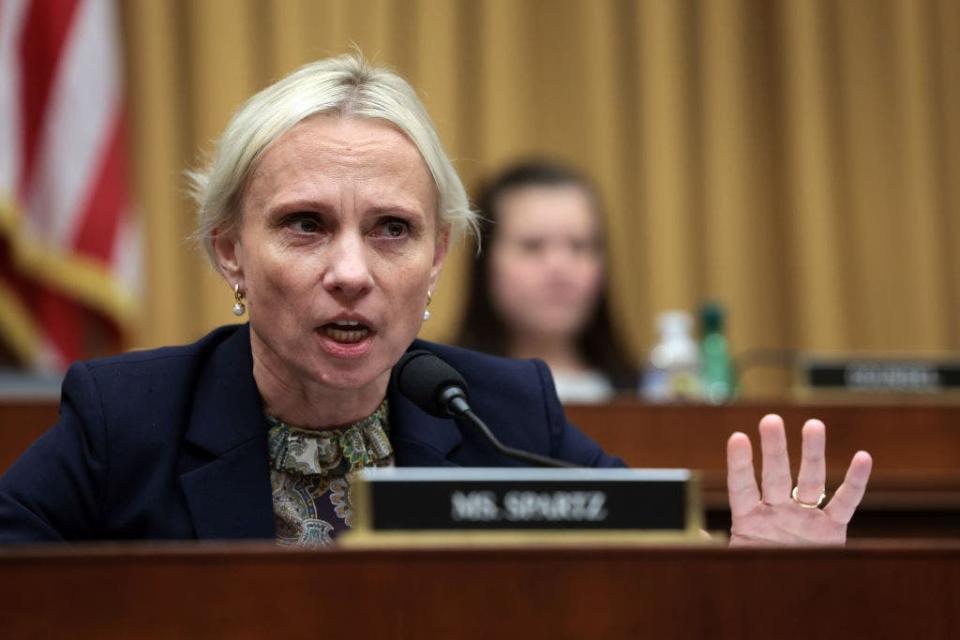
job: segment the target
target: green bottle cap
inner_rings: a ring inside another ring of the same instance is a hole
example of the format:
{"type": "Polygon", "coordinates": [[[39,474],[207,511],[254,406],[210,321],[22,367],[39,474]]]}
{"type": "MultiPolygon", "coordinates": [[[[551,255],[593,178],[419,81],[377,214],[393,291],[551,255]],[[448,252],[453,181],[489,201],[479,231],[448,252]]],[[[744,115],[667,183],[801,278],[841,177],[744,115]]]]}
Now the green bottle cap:
{"type": "Polygon", "coordinates": [[[724,312],[722,307],[716,302],[708,302],[701,307],[701,321],[704,333],[714,333],[723,331],[724,321],[724,312]]]}

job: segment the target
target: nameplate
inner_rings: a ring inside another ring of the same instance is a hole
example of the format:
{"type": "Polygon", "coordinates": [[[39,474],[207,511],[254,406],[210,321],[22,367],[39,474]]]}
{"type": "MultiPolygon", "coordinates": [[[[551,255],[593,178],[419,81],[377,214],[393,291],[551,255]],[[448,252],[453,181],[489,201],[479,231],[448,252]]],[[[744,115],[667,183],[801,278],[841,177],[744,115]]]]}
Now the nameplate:
{"type": "Polygon", "coordinates": [[[399,532],[530,531],[595,531],[697,533],[702,525],[698,483],[691,471],[680,469],[545,469],[522,468],[387,468],[365,470],[354,488],[355,530],[379,533],[399,532]]]}
{"type": "Polygon", "coordinates": [[[805,385],[812,390],[843,390],[863,392],[887,392],[932,393],[960,390],[960,360],[938,361],[904,358],[900,359],[859,359],[839,360],[811,359],[804,362],[802,374],[805,385]]]}

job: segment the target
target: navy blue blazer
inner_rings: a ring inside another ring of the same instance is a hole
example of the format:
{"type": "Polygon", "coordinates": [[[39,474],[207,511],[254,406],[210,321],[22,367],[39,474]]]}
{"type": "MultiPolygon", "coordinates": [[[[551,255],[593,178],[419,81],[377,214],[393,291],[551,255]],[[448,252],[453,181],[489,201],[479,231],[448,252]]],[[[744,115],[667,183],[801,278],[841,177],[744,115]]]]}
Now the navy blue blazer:
{"type": "MultiPolygon", "coordinates": [[[[217,329],[195,343],[73,364],[63,383],[59,420],[0,479],[0,541],[164,539],[271,539],[275,537],[265,420],[261,400],[253,378],[249,326],[235,325],[217,329]]],[[[547,366],[539,361],[515,361],[417,340],[410,348],[429,349],[460,371],[468,382],[472,407],[506,445],[588,466],[620,466],[623,462],[604,453],[599,446],[566,421],[547,366]]],[[[453,420],[432,418],[398,393],[392,381],[389,390],[391,440],[398,466],[504,466],[521,464],[501,456],[469,428],[461,430],[453,420]]]]}

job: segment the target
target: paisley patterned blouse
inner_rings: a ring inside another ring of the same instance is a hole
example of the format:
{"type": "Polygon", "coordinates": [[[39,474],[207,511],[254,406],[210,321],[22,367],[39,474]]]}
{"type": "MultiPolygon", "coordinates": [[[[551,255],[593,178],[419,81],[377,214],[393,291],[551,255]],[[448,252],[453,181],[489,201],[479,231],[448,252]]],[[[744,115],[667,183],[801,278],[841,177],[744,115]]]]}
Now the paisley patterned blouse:
{"type": "Polygon", "coordinates": [[[354,474],[365,467],[393,466],[393,451],[388,438],[388,404],[386,399],[371,416],[343,428],[328,430],[306,430],[292,427],[270,416],[266,418],[269,426],[268,441],[275,526],[278,544],[316,546],[329,545],[337,535],[351,526],[351,482],[354,474]]]}

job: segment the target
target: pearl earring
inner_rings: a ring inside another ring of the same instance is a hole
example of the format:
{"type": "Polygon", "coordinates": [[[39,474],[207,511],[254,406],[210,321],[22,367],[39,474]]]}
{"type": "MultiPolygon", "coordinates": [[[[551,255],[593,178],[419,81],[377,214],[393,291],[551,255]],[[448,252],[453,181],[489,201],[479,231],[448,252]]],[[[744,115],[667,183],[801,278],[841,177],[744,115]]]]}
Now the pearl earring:
{"type": "Polygon", "coordinates": [[[426,321],[430,320],[431,316],[431,311],[430,313],[429,306],[432,301],[432,295],[428,290],[427,297],[427,306],[423,313],[423,320],[426,321]]]}
{"type": "Polygon", "coordinates": [[[242,316],[246,310],[245,301],[245,296],[243,292],[241,292],[239,282],[234,287],[235,302],[232,311],[235,316],[242,316]]]}

